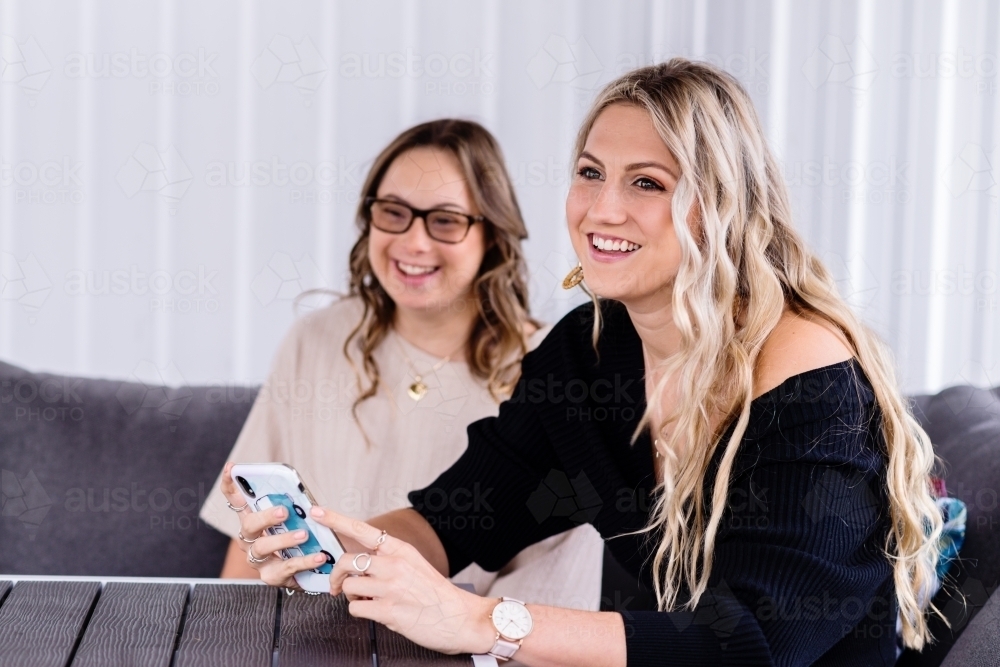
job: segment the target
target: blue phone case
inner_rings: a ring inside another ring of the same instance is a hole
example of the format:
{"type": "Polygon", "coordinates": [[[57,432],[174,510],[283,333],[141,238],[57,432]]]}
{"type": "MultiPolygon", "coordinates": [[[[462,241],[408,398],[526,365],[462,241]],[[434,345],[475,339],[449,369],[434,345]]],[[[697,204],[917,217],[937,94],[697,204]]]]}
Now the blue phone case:
{"type": "Polygon", "coordinates": [[[285,507],[288,513],[288,519],[279,526],[267,530],[272,534],[279,534],[285,532],[293,532],[299,530],[306,530],[308,535],[307,541],[295,547],[283,551],[285,558],[295,557],[323,552],[327,555],[327,563],[312,570],[319,574],[331,574],[335,560],[334,555],[323,550],[315,535],[306,522],[302,508],[298,507],[287,494],[268,494],[256,502],[258,510],[267,509],[260,501],[265,499],[270,502],[271,507],[279,505],[285,507]]]}
{"type": "Polygon", "coordinates": [[[285,559],[305,555],[324,553],[327,561],[314,569],[301,571],[295,574],[296,581],[306,591],[317,593],[329,592],[329,577],[335,563],[344,553],[344,548],[333,531],[309,516],[309,512],[316,503],[294,468],[286,464],[276,463],[244,463],[235,465],[230,472],[231,476],[254,511],[261,511],[281,505],[289,512],[285,521],[268,529],[269,534],[278,534],[289,531],[306,530],[308,536],[306,542],[281,551],[277,554],[285,559]],[[241,486],[240,479],[247,483],[246,487],[241,486]]]}

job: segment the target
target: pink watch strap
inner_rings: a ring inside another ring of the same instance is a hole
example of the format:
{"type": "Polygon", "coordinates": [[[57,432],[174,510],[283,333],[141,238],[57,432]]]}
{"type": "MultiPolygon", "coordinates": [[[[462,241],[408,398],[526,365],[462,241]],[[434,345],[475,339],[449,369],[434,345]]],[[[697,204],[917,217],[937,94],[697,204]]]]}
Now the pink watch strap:
{"type": "Polygon", "coordinates": [[[505,661],[513,657],[516,652],[520,648],[521,642],[511,642],[500,637],[499,632],[497,634],[494,646],[486,654],[505,661]]]}

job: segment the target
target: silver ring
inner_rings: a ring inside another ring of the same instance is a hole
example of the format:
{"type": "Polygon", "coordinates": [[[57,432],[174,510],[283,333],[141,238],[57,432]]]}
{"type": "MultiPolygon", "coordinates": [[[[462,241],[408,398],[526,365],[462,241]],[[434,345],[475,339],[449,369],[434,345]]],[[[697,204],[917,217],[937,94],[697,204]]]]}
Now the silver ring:
{"type": "Polygon", "coordinates": [[[260,564],[265,562],[270,559],[271,555],[268,555],[263,558],[259,558],[255,557],[252,551],[252,546],[247,550],[248,562],[252,564],[260,564]]]}
{"type": "Polygon", "coordinates": [[[234,507],[227,499],[226,503],[229,509],[233,511],[239,513],[248,508],[249,503],[245,503],[241,508],[234,507]]]}
{"type": "Polygon", "coordinates": [[[373,551],[377,552],[379,547],[386,541],[387,537],[387,531],[383,530],[381,534],[378,538],[375,544],[373,551]]]}
{"type": "Polygon", "coordinates": [[[252,540],[246,538],[242,533],[242,531],[238,531],[238,538],[245,543],[252,544],[258,540],[260,538],[256,538],[252,540]]]}
{"type": "Polygon", "coordinates": [[[354,568],[360,573],[365,573],[370,566],[372,561],[372,554],[366,553],[359,553],[354,557],[353,561],[354,568]],[[362,556],[367,556],[368,559],[363,568],[358,565],[358,558],[362,556]]]}

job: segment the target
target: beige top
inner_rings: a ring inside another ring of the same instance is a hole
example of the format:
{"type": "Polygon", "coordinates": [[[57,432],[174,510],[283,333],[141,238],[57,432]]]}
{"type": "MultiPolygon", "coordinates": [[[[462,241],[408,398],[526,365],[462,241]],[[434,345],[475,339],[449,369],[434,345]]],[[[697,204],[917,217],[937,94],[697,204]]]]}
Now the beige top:
{"type": "MultiPolygon", "coordinates": [[[[407,492],[428,485],[463,453],[467,445],[466,426],[476,420],[497,414],[498,407],[483,381],[473,376],[464,360],[443,361],[413,346],[393,331],[374,353],[382,377],[378,393],[358,406],[359,419],[372,444],[369,448],[350,410],[358,391],[356,373],[342,352],[345,339],[361,317],[362,305],[358,298],[347,298],[298,319],[280,346],[271,371],[254,404],[229,459],[236,462],[283,462],[295,467],[320,504],[352,517],[363,519],[408,506],[407,492]],[[429,392],[417,402],[406,392],[418,373],[429,392]]],[[[473,563],[455,576],[452,581],[473,584],[480,595],[513,597],[522,601],[594,611],[599,609],[604,541],[590,525],[584,525],[528,547],[498,573],[488,573],[473,563]]],[[[203,520],[234,538],[240,526],[237,516],[227,508],[217,480],[200,513],[203,520]]],[[[531,347],[537,345],[548,331],[547,327],[532,336],[531,347]]]]}

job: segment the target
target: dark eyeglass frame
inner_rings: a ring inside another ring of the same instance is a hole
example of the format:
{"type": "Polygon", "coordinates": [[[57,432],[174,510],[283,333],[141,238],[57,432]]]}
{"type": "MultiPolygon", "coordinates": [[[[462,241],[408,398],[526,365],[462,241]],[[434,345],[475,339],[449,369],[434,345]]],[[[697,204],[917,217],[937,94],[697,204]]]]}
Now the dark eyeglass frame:
{"type": "Polygon", "coordinates": [[[472,215],[448,209],[437,208],[424,210],[418,209],[398,200],[373,197],[367,197],[363,200],[368,223],[385,233],[394,234],[404,234],[410,229],[417,218],[421,218],[424,222],[425,228],[429,237],[438,242],[448,244],[457,244],[463,242],[467,236],[473,224],[477,222],[483,223],[488,221],[486,217],[481,215],[472,215]],[[432,233],[427,223],[427,216],[435,212],[439,212],[462,217],[467,220],[468,224],[461,239],[453,241],[438,239],[432,233]],[[411,219],[405,228],[399,231],[386,230],[374,224],[373,219],[372,208],[375,203],[385,203],[403,207],[411,211],[411,219]]]}

